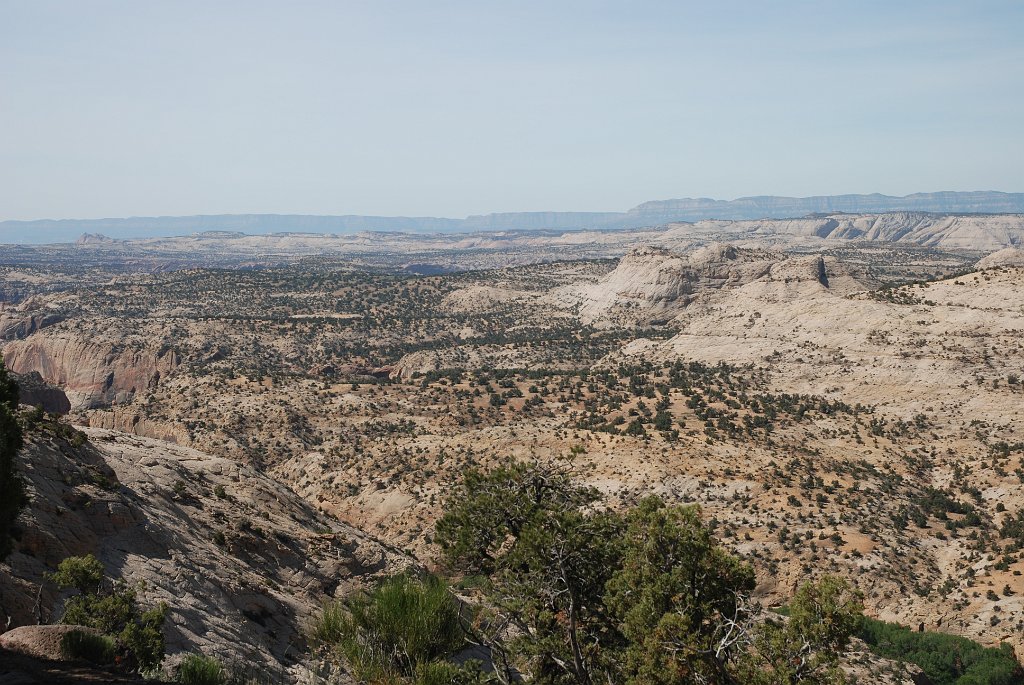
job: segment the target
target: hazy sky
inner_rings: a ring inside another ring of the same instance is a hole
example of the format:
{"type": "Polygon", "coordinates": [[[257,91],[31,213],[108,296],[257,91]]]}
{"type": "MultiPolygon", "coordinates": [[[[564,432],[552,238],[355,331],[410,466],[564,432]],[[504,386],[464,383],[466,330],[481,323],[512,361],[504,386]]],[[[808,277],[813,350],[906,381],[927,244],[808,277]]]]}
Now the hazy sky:
{"type": "Polygon", "coordinates": [[[345,2],[182,0],[0,0],[0,219],[266,212],[286,213],[462,216],[493,211],[626,209],[644,200],[692,196],[794,195],[951,190],[1024,191],[1024,1],[892,2],[763,2],[443,0],[345,2]]]}

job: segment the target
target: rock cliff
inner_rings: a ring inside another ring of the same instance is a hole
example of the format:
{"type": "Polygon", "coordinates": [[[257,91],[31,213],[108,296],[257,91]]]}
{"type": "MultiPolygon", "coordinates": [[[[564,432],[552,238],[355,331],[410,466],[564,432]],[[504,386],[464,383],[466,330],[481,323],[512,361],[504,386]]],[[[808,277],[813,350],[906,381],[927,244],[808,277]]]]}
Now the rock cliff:
{"type": "Polygon", "coordinates": [[[19,374],[38,373],[46,382],[62,387],[75,410],[128,402],[138,393],[154,387],[165,376],[170,373],[180,364],[176,351],[162,347],[155,347],[152,341],[133,341],[122,338],[106,340],[69,328],[52,327],[24,339],[11,342],[3,348],[4,360],[9,369],[19,374]]]}

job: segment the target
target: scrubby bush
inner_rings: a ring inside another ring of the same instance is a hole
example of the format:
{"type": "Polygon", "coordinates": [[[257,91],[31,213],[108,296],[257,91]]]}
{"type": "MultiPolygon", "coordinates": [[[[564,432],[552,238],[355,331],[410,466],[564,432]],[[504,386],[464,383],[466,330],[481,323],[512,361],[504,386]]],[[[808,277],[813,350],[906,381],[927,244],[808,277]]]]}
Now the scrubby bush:
{"type": "Polygon", "coordinates": [[[387,579],[371,592],[327,605],[310,632],[314,643],[344,658],[358,679],[371,682],[415,681],[420,673],[432,674],[437,672],[428,665],[453,653],[465,643],[460,625],[458,603],[442,581],[432,576],[419,579],[404,574],[387,579]]]}
{"type": "Polygon", "coordinates": [[[82,659],[97,665],[109,665],[114,663],[117,647],[116,641],[109,637],[82,630],[71,630],[62,637],[60,646],[62,656],[66,659],[82,659]]]}
{"type": "Polygon", "coordinates": [[[459,665],[443,661],[432,661],[421,664],[417,669],[415,680],[415,685],[486,685],[495,682],[493,676],[482,670],[478,662],[469,662],[463,665],[459,665]]]}
{"type": "Polygon", "coordinates": [[[808,582],[801,586],[787,609],[788,620],[784,621],[768,618],[753,630],[751,647],[738,662],[742,681],[751,685],[800,685],[846,683],[846,679],[838,665],[838,660],[863,620],[861,597],[844,578],[826,576],[816,582],[808,582]]]}
{"type": "Polygon", "coordinates": [[[176,682],[186,685],[224,685],[229,682],[229,674],[218,659],[200,654],[190,654],[184,658],[179,666],[175,676],[176,682]]]}

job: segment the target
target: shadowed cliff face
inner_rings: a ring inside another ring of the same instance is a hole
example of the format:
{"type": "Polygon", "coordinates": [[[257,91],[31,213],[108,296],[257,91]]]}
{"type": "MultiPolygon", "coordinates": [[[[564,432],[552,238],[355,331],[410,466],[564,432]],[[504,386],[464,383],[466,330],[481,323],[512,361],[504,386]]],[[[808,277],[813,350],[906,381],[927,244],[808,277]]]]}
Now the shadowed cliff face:
{"type": "Polygon", "coordinates": [[[174,350],[155,348],[150,344],[91,339],[72,330],[49,328],[23,340],[17,340],[7,345],[3,351],[6,364],[14,373],[23,374],[38,373],[45,382],[58,386],[64,390],[73,409],[95,408],[128,402],[138,393],[154,387],[178,366],[179,360],[174,350]]]}
{"type": "Polygon", "coordinates": [[[70,400],[60,388],[46,383],[38,372],[33,371],[27,374],[16,376],[19,389],[19,403],[39,407],[52,414],[67,414],[71,409],[70,400]]]}

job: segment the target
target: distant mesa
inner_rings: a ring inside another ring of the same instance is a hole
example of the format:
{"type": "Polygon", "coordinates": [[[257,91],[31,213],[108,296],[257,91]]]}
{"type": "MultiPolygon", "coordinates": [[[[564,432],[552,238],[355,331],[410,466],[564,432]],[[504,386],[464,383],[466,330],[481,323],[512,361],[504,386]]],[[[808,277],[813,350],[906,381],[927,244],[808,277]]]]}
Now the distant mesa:
{"type": "Polygon", "coordinates": [[[629,210],[629,214],[652,217],[660,220],[672,216],[671,221],[697,221],[710,218],[739,220],[779,218],[793,218],[840,213],[884,213],[905,211],[948,214],[969,213],[1013,213],[1024,212],[1024,193],[1007,193],[991,191],[918,193],[901,197],[878,194],[855,194],[805,197],[755,196],[726,201],[703,198],[688,198],[646,202],[629,210]]]}
{"type": "Polygon", "coordinates": [[[94,233],[96,234],[85,232],[75,241],[77,245],[109,244],[115,242],[114,239],[100,233],[94,233]]]}
{"type": "Polygon", "coordinates": [[[201,231],[196,236],[205,239],[233,239],[244,238],[246,234],[240,231],[216,230],[201,231]]]}
{"type": "Polygon", "coordinates": [[[517,212],[476,215],[461,219],[437,217],[395,217],[348,215],[336,216],[257,214],[147,217],[18,221],[0,221],[0,243],[62,243],[97,244],[114,239],[133,239],[241,232],[251,236],[284,233],[340,234],[349,235],[366,232],[446,233],[517,230],[564,230],[642,228],[676,222],[692,222],[710,219],[737,220],[801,218],[811,215],[905,212],[952,214],[991,214],[1024,213],[1024,194],[992,191],[917,193],[901,197],[878,194],[856,194],[806,197],[757,196],[726,200],[706,198],[682,198],[645,202],[625,212],[517,212]]]}

